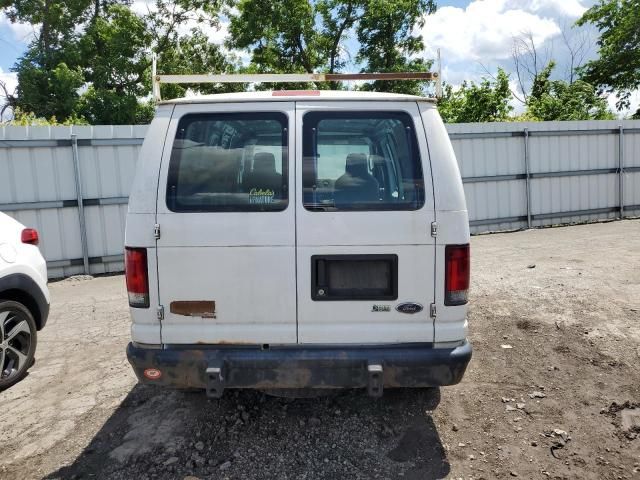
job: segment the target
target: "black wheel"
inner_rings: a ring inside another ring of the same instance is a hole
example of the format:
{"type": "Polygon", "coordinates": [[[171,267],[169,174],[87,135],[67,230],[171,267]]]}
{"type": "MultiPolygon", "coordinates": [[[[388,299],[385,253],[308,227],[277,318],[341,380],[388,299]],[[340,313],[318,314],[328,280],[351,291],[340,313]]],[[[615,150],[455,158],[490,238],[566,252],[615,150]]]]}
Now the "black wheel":
{"type": "Polygon", "coordinates": [[[0,300],[0,390],[6,389],[19,381],[25,376],[28,369],[33,363],[37,340],[37,331],[35,322],[31,313],[25,306],[18,302],[0,300]]]}

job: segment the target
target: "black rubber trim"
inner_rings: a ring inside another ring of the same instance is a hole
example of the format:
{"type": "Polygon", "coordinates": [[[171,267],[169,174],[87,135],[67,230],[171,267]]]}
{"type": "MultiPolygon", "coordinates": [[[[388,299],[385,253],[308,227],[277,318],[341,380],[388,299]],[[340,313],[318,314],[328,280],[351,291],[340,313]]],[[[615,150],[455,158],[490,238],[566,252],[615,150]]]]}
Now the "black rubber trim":
{"type": "Polygon", "coordinates": [[[398,256],[394,254],[349,254],[345,255],[311,255],[311,298],[315,301],[381,301],[398,300],[398,256]],[[374,289],[366,290],[362,288],[342,289],[342,291],[334,291],[329,281],[330,276],[328,272],[332,263],[340,263],[346,261],[353,261],[365,263],[373,261],[382,261],[388,263],[390,276],[387,283],[387,287],[383,289],[374,289]],[[320,291],[325,292],[320,295],[320,291]]]}
{"type": "Polygon", "coordinates": [[[24,293],[32,300],[37,311],[33,312],[34,317],[38,330],[41,330],[45,325],[47,321],[49,313],[49,305],[40,287],[28,276],[24,274],[11,274],[0,279],[0,298],[11,299],[14,298],[3,297],[3,292],[11,290],[18,290],[24,293]]]}
{"type": "Polygon", "coordinates": [[[194,345],[171,349],[167,344],[163,350],[144,348],[130,343],[127,348],[127,356],[140,382],[179,388],[207,388],[207,368],[218,367],[222,369],[225,388],[363,388],[368,386],[368,364],[378,364],[383,366],[384,387],[425,387],[451,385],[459,383],[473,354],[469,341],[455,348],[433,348],[431,344],[402,344],[371,346],[272,346],[267,349],[260,346],[198,346],[194,345]],[[148,367],[160,370],[161,376],[154,380],[147,379],[143,373],[148,367]]]}

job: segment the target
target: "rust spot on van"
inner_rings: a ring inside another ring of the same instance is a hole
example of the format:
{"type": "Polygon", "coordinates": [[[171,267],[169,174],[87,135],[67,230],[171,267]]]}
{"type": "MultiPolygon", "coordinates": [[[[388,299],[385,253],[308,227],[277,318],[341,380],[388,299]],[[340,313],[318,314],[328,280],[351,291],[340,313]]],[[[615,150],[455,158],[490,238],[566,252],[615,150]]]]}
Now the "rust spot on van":
{"type": "Polygon", "coordinates": [[[177,315],[190,316],[196,316],[206,318],[215,318],[215,301],[207,301],[199,300],[197,301],[174,301],[170,303],[170,312],[177,315]]]}

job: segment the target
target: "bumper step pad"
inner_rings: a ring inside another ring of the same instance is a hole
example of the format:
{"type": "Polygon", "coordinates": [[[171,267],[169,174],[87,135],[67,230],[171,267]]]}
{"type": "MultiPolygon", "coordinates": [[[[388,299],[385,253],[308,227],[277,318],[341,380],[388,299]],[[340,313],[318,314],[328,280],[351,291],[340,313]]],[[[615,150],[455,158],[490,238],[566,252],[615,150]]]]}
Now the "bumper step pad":
{"type": "Polygon", "coordinates": [[[208,367],[206,371],[207,378],[206,391],[207,396],[211,398],[221,398],[224,392],[224,380],[223,371],[221,366],[214,367],[208,367]]]}

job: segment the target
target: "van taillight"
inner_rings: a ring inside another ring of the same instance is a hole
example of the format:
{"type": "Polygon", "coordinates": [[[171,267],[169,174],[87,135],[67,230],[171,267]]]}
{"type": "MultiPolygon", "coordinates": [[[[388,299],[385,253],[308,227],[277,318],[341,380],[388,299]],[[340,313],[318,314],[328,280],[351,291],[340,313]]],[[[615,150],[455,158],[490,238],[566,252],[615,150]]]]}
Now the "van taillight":
{"type": "Polygon", "coordinates": [[[30,228],[24,228],[21,233],[21,242],[27,244],[38,245],[39,241],[39,236],[37,230],[30,228]]]}
{"type": "Polygon", "coordinates": [[[445,249],[445,266],[446,270],[445,277],[445,305],[449,306],[462,305],[467,303],[470,278],[470,246],[468,245],[448,245],[445,249]]]}
{"type": "Polygon", "coordinates": [[[126,280],[129,302],[130,307],[145,308],[149,308],[149,288],[147,258],[147,250],[144,248],[135,248],[125,247],[125,262],[126,280]]]}

